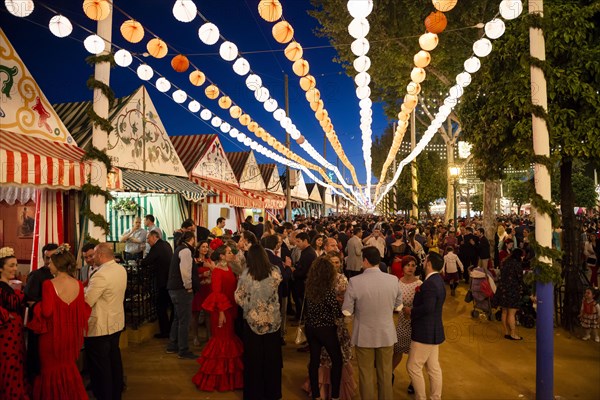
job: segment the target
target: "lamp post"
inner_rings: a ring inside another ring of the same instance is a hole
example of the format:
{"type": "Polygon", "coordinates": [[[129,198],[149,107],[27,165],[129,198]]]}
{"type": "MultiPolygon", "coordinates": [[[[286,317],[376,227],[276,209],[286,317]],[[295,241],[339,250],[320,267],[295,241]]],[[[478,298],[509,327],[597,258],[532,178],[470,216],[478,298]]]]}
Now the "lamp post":
{"type": "Polygon", "coordinates": [[[449,172],[452,179],[453,191],[453,207],[454,221],[454,225],[455,231],[457,228],[457,189],[456,184],[461,171],[460,167],[454,165],[449,167],[449,172]]]}

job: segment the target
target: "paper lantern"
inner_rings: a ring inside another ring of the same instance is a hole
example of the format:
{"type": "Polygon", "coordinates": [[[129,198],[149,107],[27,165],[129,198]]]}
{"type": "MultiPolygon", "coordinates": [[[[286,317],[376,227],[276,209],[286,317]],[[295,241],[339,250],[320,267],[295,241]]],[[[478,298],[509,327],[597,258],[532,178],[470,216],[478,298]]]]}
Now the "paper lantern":
{"type": "Polygon", "coordinates": [[[209,109],[204,109],[200,112],[200,116],[203,120],[207,121],[211,119],[212,118],[212,114],[209,109]]]}
{"type": "Polygon", "coordinates": [[[198,70],[194,70],[196,71],[191,72],[189,76],[189,79],[191,83],[195,86],[200,86],[204,83],[206,78],[204,73],[198,70]]]}
{"type": "MultiPolygon", "coordinates": [[[[449,97],[458,99],[459,98],[463,95],[464,91],[463,87],[458,85],[455,85],[451,87],[449,91],[449,97]]],[[[440,109],[443,107],[445,107],[446,106],[441,106],[440,109]]]]}
{"type": "Polygon", "coordinates": [[[371,89],[367,86],[363,87],[357,87],[356,90],[356,94],[357,98],[362,99],[369,97],[371,93],[371,89]]]}
{"type": "Polygon", "coordinates": [[[424,81],[426,77],[426,73],[424,69],[416,67],[412,69],[411,74],[411,80],[416,83],[420,83],[424,81]]]}
{"type": "Polygon", "coordinates": [[[262,18],[268,22],[274,22],[278,20],[282,17],[282,6],[279,0],[261,0],[258,5],[258,10],[259,14],[262,18]]]}
{"type": "Polygon", "coordinates": [[[239,121],[241,125],[246,126],[251,122],[251,119],[249,115],[247,114],[243,114],[239,117],[239,121]]]}
{"type": "Polygon", "coordinates": [[[267,142],[270,146],[273,146],[275,142],[275,139],[272,137],[268,137],[267,142]]]}
{"type": "Polygon", "coordinates": [[[222,124],[222,120],[219,117],[215,116],[211,119],[211,125],[214,127],[218,127],[222,124]]]}
{"type": "Polygon", "coordinates": [[[398,119],[401,121],[407,121],[409,118],[410,116],[411,115],[403,111],[401,111],[398,115],[398,119]]]}
{"type": "Polygon", "coordinates": [[[301,145],[305,143],[305,137],[303,135],[299,135],[301,136],[297,139],[296,140],[297,144],[301,145]]]}
{"type": "Polygon", "coordinates": [[[127,20],[121,24],[120,31],[124,39],[131,43],[136,43],[140,42],[143,38],[145,33],[142,25],[140,22],[133,20],[127,20]]]}
{"type": "Polygon", "coordinates": [[[254,91],[262,86],[262,80],[259,75],[254,74],[250,74],[246,79],[245,83],[246,83],[247,88],[253,91],[254,91]]]}
{"type": "Polygon", "coordinates": [[[138,66],[137,70],[136,70],[138,77],[142,80],[146,81],[152,78],[152,77],[154,73],[151,67],[145,64],[141,64],[143,65],[138,66]]]}
{"type": "Polygon", "coordinates": [[[288,45],[284,51],[284,53],[285,57],[289,60],[293,62],[297,61],[302,58],[303,52],[303,50],[300,44],[295,41],[294,41],[289,44],[288,45]]]}
{"type": "Polygon", "coordinates": [[[359,102],[359,107],[362,108],[368,108],[372,107],[372,100],[367,98],[368,99],[364,99],[359,102]]]}
{"type": "Polygon", "coordinates": [[[238,50],[237,46],[233,43],[229,41],[226,41],[221,44],[219,49],[219,53],[222,58],[227,61],[232,61],[237,58],[238,54],[238,50]]]}
{"type": "Polygon", "coordinates": [[[262,103],[268,100],[270,96],[269,90],[265,87],[261,87],[254,91],[254,95],[256,100],[262,103]]]}
{"type": "Polygon", "coordinates": [[[219,90],[217,86],[213,84],[212,84],[207,87],[206,86],[205,93],[206,97],[207,97],[212,100],[216,99],[219,95],[219,90]]]}
{"type": "Polygon", "coordinates": [[[421,85],[418,83],[412,82],[407,85],[407,93],[413,95],[418,95],[421,91],[421,85]]]}
{"type": "Polygon", "coordinates": [[[243,142],[244,141],[246,137],[245,134],[241,133],[239,133],[237,137],[237,139],[239,142],[243,142]]]}
{"type": "Polygon", "coordinates": [[[156,85],[157,90],[164,93],[170,90],[171,88],[171,84],[166,78],[162,77],[161,77],[159,78],[158,78],[155,85],[156,85]]]}
{"type": "Polygon", "coordinates": [[[353,19],[348,27],[348,31],[351,36],[356,39],[363,38],[369,33],[370,27],[368,20],[364,18],[360,19],[353,19]]]}
{"type": "Polygon", "coordinates": [[[89,18],[96,21],[100,21],[108,17],[110,13],[111,9],[111,5],[109,1],[105,0],[84,0],[83,5],[83,9],[85,14],[89,18]]]}
{"type": "Polygon", "coordinates": [[[444,31],[447,25],[447,20],[443,12],[437,11],[431,13],[426,17],[424,22],[427,32],[438,34],[444,31]]]}
{"type": "Polygon", "coordinates": [[[258,124],[254,121],[253,121],[248,124],[248,130],[253,133],[255,133],[256,132],[258,128],[258,124]]]}
{"type": "Polygon", "coordinates": [[[523,5],[521,0],[503,0],[500,4],[499,9],[501,16],[506,20],[511,20],[516,18],[522,13],[523,9],[523,5]]]}
{"type": "Polygon", "coordinates": [[[419,37],[419,44],[421,48],[422,49],[426,51],[431,51],[436,48],[437,45],[439,41],[437,34],[429,32],[424,34],[419,37]]]}
{"type": "Polygon", "coordinates": [[[322,121],[328,117],[328,113],[327,110],[322,109],[316,112],[315,111],[315,116],[318,121],[322,121]]]}
{"type": "Polygon", "coordinates": [[[311,102],[316,102],[320,100],[320,93],[319,89],[315,88],[313,88],[306,92],[305,96],[307,101],[313,103],[311,102]]]}
{"type": "Polygon", "coordinates": [[[92,54],[97,55],[101,53],[105,50],[105,42],[100,36],[96,35],[89,35],[84,41],[84,46],[86,50],[92,54]]]}
{"type": "Polygon", "coordinates": [[[228,133],[231,129],[231,125],[229,123],[223,122],[220,127],[220,130],[224,133],[228,133]]]}
{"type": "Polygon", "coordinates": [[[369,57],[367,56],[361,56],[356,58],[353,62],[353,66],[356,71],[360,73],[361,72],[365,72],[369,69],[371,65],[371,61],[369,57]]]}
{"type": "Polygon", "coordinates": [[[415,66],[420,68],[424,68],[428,66],[430,64],[431,60],[431,56],[429,52],[422,50],[415,54],[413,58],[415,66]]]}
{"type": "Polygon", "coordinates": [[[456,5],[458,1],[459,0],[432,0],[433,5],[436,9],[437,10],[443,12],[447,12],[453,9],[456,5]]]}
{"type": "Polygon", "coordinates": [[[60,38],[63,38],[68,36],[72,33],[73,27],[69,19],[61,15],[54,15],[49,22],[49,28],[52,34],[60,38]]]}
{"type": "Polygon", "coordinates": [[[175,56],[171,61],[171,65],[174,70],[181,73],[187,71],[189,67],[190,64],[188,58],[185,56],[180,54],[180,55],[175,56]]]}
{"type": "Polygon", "coordinates": [[[294,30],[288,22],[284,21],[280,21],[272,27],[272,34],[275,40],[279,43],[285,44],[291,41],[294,35],[294,30]]]}
{"type": "Polygon", "coordinates": [[[353,54],[357,56],[357,57],[362,56],[367,54],[370,48],[370,46],[369,41],[365,38],[359,38],[352,42],[351,46],[351,50],[353,54]]]}
{"type": "Polygon", "coordinates": [[[193,0],[176,0],[172,10],[174,16],[178,21],[186,23],[191,22],[196,17],[197,13],[197,8],[193,0]]]}
{"type": "Polygon", "coordinates": [[[235,73],[241,76],[247,75],[250,70],[250,65],[248,61],[244,58],[243,57],[239,57],[234,63],[232,67],[235,73]]]}
{"type": "Polygon", "coordinates": [[[371,80],[371,76],[366,72],[360,72],[360,73],[356,75],[354,79],[357,86],[361,87],[362,86],[366,86],[370,84],[371,80]]]}
{"type": "Polygon", "coordinates": [[[401,106],[401,111],[406,113],[410,115],[410,114],[412,111],[412,109],[408,108],[406,104],[402,103],[401,106]]]}
{"type": "Polygon", "coordinates": [[[503,35],[505,31],[505,25],[502,20],[498,18],[494,18],[494,19],[490,21],[485,24],[485,32],[487,37],[491,39],[497,39],[503,35]]]}
{"type": "Polygon", "coordinates": [[[293,63],[292,68],[294,72],[296,75],[301,77],[307,75],[309,71],[309,64],[306,60],[302,59],[299,59],[293,63]]]}
{"type": "Polygon", "coordinates": [[[227,109],[231,107],[232,104],[232,100],[227,96],[221,96],[218,101],[219,106],[223,109],[227,109]]]}
{"type": "Polygon", "coordinates": [[[266,111],[271,113],[277,109],[278,105],[277,101],[275,99],[269,98],[268,100],[264,102],[263,106],[266,111]]]}
{"type": "Polygon", "coordinates": [[[480,68],[481,64],[479,59],[476,57],[471,57],[464,62],[464,67],[465,71],[472,74],[477,72],[480,68]]]}
{"type": "Polygon", "coordinates": [[[180,104],[184,103],[187,99],[187,95],[186,92],[180,89],[179,89],[172,93],[173,100],[177,103],[180,104]]]}
{"type": "Polygon", "coordinates": [[[289,130],[292,124],[291,119],[287,116],[281,120],[280,123],[281,127],[286,130],[289,130]]]}
{"type": "Polygon", "coordinates": [[[260,139],[264,138],[266,132],[264,128],[260,127],[256,130],[256,132],[255,133],[257,137],[262,138],[260,139]]]}
{"type": "Polygon", "coordinates": [[[473,51],[477,57],[485,57],[491,53],[492,49],[492,44],[490,40],[486,38],[482,38],[478,40],[473,44],[473,51]]]}
{"type": "Polygon", "coordinates": [[[201,107],[201,106],[199,102],[195,100],[194,100],[189,103],[188,104],[188,108],[190,112],[195,113],[199,111],[201,107]]]}
{"type": "Polygon", "coordinates": [[[229,132],[229,135],[233,138],[237,138],[238,134],[239,136],[239,132],[236,128],[232,128],[229,132]]]}
{"type": "Polygon", "coordinates": [[[284,110],[280,108],[279,108],[273,112],[273,118],[277,121],[281,121],[284,117],[285,119],[286,114],[284,110]]]}
{"type": "Polygon", "coordinates": [[[132,56],[130,52],[124,49],[121,49],[116,52],[114,56],[115,62],[118,66],[124,67],[128,67],[132,62],[132,56]]]}
{"type": "Polygon", "coordinates": [[[366,18],[372,12],[373,8],[373,0],[349,0],[347,3],[347,8],[350,14],[354,18],[366,18]]]}
{"type": "Polygon", "coordinates": [[[467,72],[461,72],[463,73],[459,73],[456,77],[456,83],[462,87],[465,87],[469,85],[471,82],[471,75],[467,72]]]}
{"type": "Polygon", "coordinates": [[[11,15],[18,17],[26,17],[30,15],[34,10],[35,6],[33,0],[5,0],[5,6],[11,15]]]}
{"type": "Polygon", "coordinates": [[[161,58],[165,57],[168,51],[168,47],[165,42],[158,38],[154,38],[148,42],[147,46],[147,50],[150,55],[156,58],[161,58]]]}
{"type": "Polygon", "coordinates": [[[240,107],[236,105],[233,105],[229,110],[230,116],[235,119],[238,119],[242,115],[242,111],[240,107]]]}
{"type": "Polygon", "coordinates": [[[311,109],[315,112],[316,112],[320,109],[324,108],[324,104],[323,100],[317,100],[319,101],[311,102],[310,105],[311,109]]]}
{"type": "Polygon", "coordinates": [[[300,80],[300,86],[304,91],[308,91],[316,86],[316,79],[311,75],[304,75],[300,80]]]}
{"type": "Polygon", "coordinates": [[[198,35],[201,41],[205,44],[209,45],[213,45],[218,42],[220,35],[219,30],[217,26],[211,23],[205,23],[200,27],[198,31],[198,35]]]}

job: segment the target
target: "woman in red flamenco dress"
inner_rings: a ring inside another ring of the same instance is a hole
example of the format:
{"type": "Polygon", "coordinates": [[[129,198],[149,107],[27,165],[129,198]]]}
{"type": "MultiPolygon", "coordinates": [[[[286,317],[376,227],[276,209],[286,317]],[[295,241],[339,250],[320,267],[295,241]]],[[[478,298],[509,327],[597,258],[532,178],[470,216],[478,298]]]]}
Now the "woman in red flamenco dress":
{"type": "Polygon", "coordinates": [[[234,295],[237,285],[237,279],[228,264],[235,257],[228,246],[222,245],[212,253],[211,258],[216,264],[212,271],[211,282],[211,292],[204,302],[203,307],[210,312],[210,319],[211,337],[197,361],[201,365],[192,380],[199,390],[206,391],[230,391],[243,388],[243,364],[242,360],[243,346],[241,340],[234,334],[234,322],[237,312],[237,308],[234,295]]]}
{"type": "Polygon", "coordinates": [[[23,294],[19,291],[14,291],[9,282],[14,279],[17,271],[17,260],[14,255],[14,249],[5,247],[0,250],[0,399],[23,400],[29,400],[28,392],[29,388],[26,383],[24,366],[25,348],[23,338],[23,320],[21,315],[22,309],[23,294]]]}
{"type": "Polygon", "coordinates": [[[52,255],[49,267],[55,278],[44,282],[42,286],[42,300],[34,309],[34,315],[28,327],[40,335],[39,340],[39,350],[41,370],[34,383],[33,400],[89,399],[76,363],[82,347],[84,334],[87,327],[91,309],[85,301],[82,283],[71,276],[76,270],[76,261],[72,254],[68,252],[68,245],[63,245],[58,248],[56,253],[52,255]]]}

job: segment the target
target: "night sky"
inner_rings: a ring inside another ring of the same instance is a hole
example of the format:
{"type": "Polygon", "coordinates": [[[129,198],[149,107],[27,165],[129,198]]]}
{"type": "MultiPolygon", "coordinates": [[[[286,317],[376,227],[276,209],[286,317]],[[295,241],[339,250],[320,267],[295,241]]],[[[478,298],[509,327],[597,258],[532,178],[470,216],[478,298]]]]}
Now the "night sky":
{"type": "MultiPolygon", "coordinates": [[[[114,0],[117,6],[144,25],[146,33],[141,43],[132,44],[122,39],[119,29],[121,23],[129,18],[115,10],[113,20],[113,43],[124,47],[131,52],[142,53],[146,51],[146,43],[153,37],[148,29],[170,45],[169,55],[163,59],[145,58],[148,64],[213,112],[243,132],[250,133],[218,106],[217,101],[207,99],[203,93],[205,86],[195,87],[188,82],[188,73],[177,73],[170,66],[170,59],[177,54],[172,48],[185,55],[254,119],[281,142],[285,142],[285,132],[245,86],[245,78],[234,73],[229,62],[222,60],[218,53],[219,44],[208,46],[201,42],[197,33],[203,22],[199,17],[186,24],[177,21],[172,14],[173,0],[114,0]]],[[[88,34],[74,24],[80,24],[95,32],[97,24],[85,16],[82,7],[83,1],[49,0],[37,3],[34,12],[25,19],[12,16],[0,5],[0,25],[51,103],[56,103],[89,100],[93,94],[86,86],[86,81],[94,69],[84,61],[89,54],[84,48],[82,41],[88,34]],[[73,34],[66,38],[56,38],[46,27],[53,14],[40,5],[45,4],[69,18],[74,26],[73,34]]],[[[323,133],[298,83],[299,79],[292,71],[292,63],[283,56],[285,46],[276,42],[271,35],[272,23],[263,20],[257,13],[258,0],[203,0],[195,2],[200,12],[219,27],[222,36],[235,43],[282,108],[284,103],[284,74],[289,74],[290,102],[290,117],[302,133],[319,152],[323,150],[323,133]]],[[[362,184],[366,176],[362,152],[359,109],[353,79],[345,75],[340,65],[332,61],[336,53],[325,38],[318,38],[313,34],[318,22],[306,13],[311,7],[309,0],[283,1],[283,16],[295,28],[295,39],[304,47],[304,57],[310,64],[310,73],[317,78],[317,85],[346,154],[355,167],[362,184]]],[[[216,133],[214,128],[172,101],[170,97],[145,84],[169,135],[216,133]]],[[[129,95],[143,82],[129,69],[116,67],[111,72],[110,84],[117,97],[129,95]]],[[[375,103],[372,129],[375,137],[381,135],[387,123],[380,106],[375,103]]],[[[226,151],[240,151],[250,149],[218,130],[226,151]]],[[[308,161],[318,164],[293,141],[291,149],[308,161]]],[[[333,149],[328,144],[327,159],[335,165],[336,159],[333,149]]],[[[259,163],[272,162],[256,152],[259,163]]],[[[351,183],[350,174],[345,170],[346,181],[351,183]]],[[[348,44],[353,40],[348,34],[348,44]]],[[[344,172],[340,161],[340,171],[344,172]]]]}

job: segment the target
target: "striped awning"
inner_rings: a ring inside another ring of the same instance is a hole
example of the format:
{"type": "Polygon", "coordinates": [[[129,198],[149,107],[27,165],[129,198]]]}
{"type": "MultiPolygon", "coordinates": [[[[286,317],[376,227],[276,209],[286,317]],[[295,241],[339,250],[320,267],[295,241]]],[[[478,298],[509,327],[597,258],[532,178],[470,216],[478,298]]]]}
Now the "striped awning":
{"type": "Polygon", "coordinates": [[[234,207],[249,208],[262,208],[262,204],[261,200],[250,196],[236,185],[220,181],[192,176],[191,180],[206,189],[216,194],[216,196],[211,196],[207,197],[207,203],[212,204],[217,204],[224,203],[234,207]]]}
{"type": "Polygon", "coordinates": [[[248,195],[262,202],[259,208],[282,209],[286,207],[286,197],[273,193],[262,191],[251,190],[247,189],[243,189],[248,195]]]}
{"type": "Polygon", "coordinates": [[[199,202],[209,194],[206,189],[187,179],[175,176],[169,176],[140,171],[122,169],[122,183],[124,191],[148,193],[181,194],[186,200],[194,202],[199,202]]]}
{"type": "Polygon", "coordinates": [[[85,152],[78,147],[64,143],[30,137],[25,135],[4,130],[0,130],[0,183],[4,184],[41,187],[59,189],[80,189],[91,170],[90,163],[80,161],[85,152]]]}

